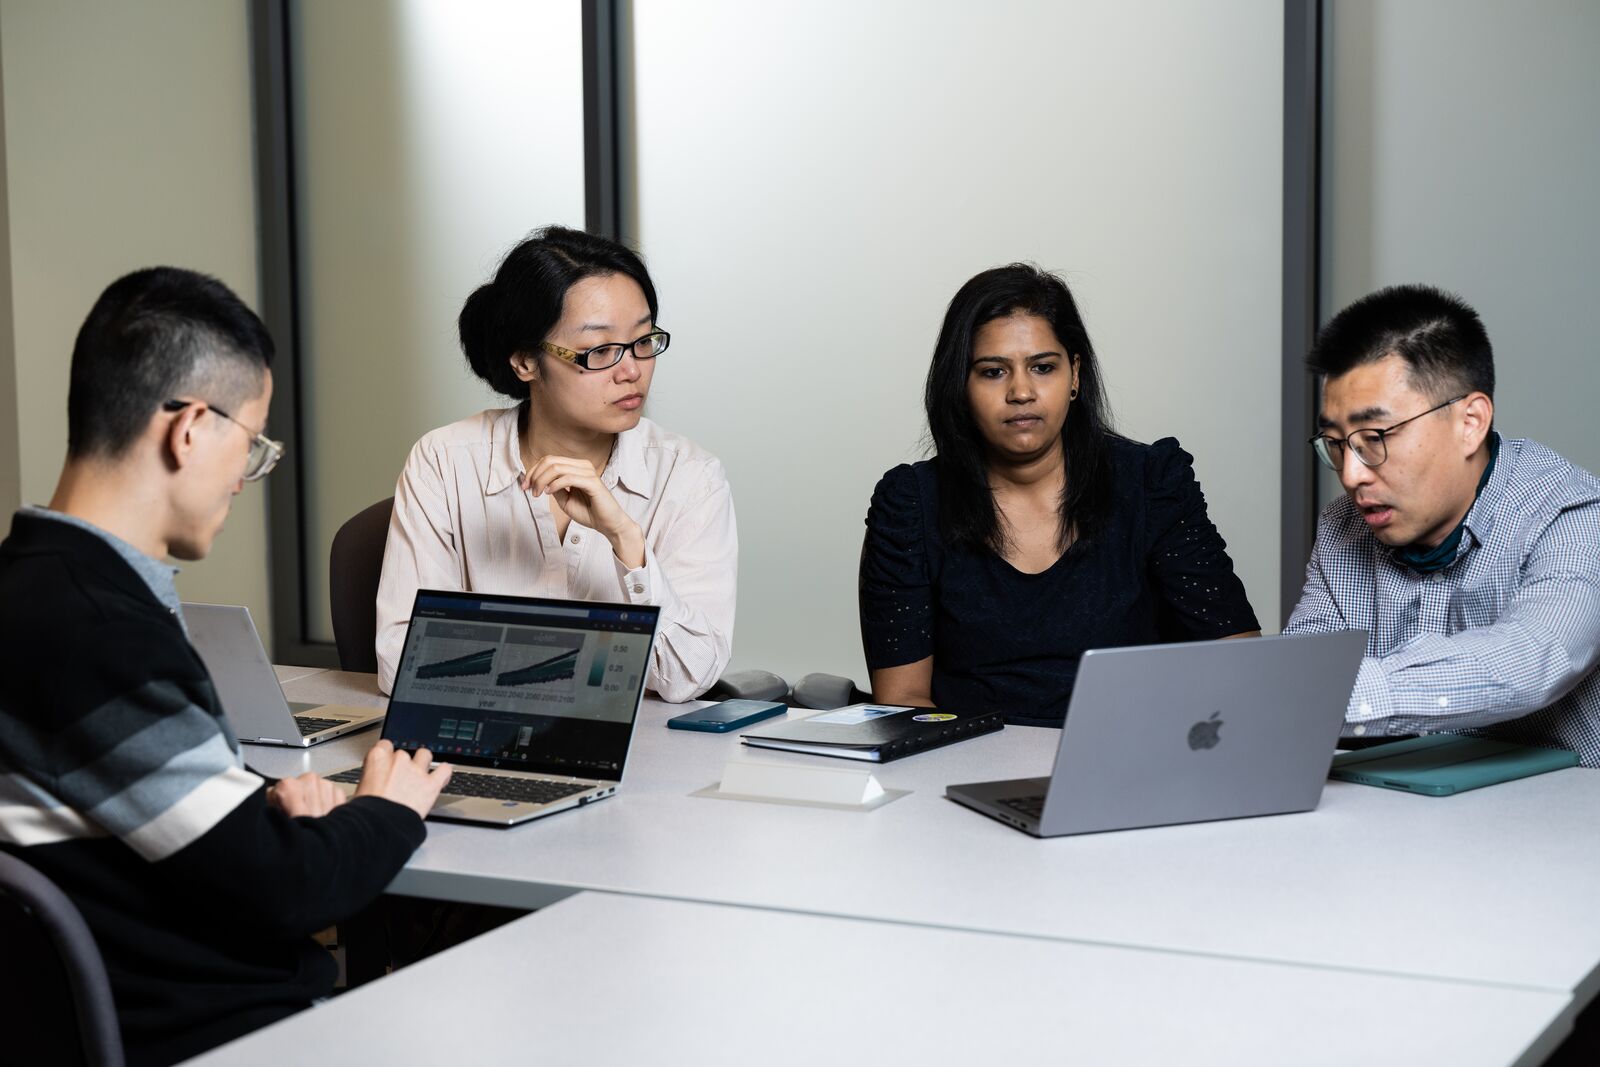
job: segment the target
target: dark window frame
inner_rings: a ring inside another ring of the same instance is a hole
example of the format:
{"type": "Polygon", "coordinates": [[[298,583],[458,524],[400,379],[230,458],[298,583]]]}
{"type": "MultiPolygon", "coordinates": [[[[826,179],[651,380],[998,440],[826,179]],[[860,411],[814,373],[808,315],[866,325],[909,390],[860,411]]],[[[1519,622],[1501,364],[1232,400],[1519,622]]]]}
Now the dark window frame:
{"type": "MultiPolygon", "coordinates": [[[[312,549],[305,520],[307,480],[303,407],[304,359],[298,241],[290,46],[292,7],[290,0],[250,0],[250,25],[255,131],[261,315],[277,345],[274,367],[275,402],[269,423],[271,435],[287,444],[288,454],[266,483],[273,657],[276,662],[336,668],[339,660],[334,643],[310,639],[307,560],[312,549]]],[[[586,226],[593,232],[616,238],[620,219],[616,66],[617,0],[581,0],[585,147],[586,226]]]]}
{"type": "Polygon", "coordinates": [[[1303,588],[1305,570],[1314,542],[1317,511],[1317,476],[1315,460],[1305,442],[1315,431],[1315,385],[1303,362],[1319,325],[1322,257],[1320,245],[1323,0],[1284,0],[1282,354],[1280,441],[1280,621],[1286,623],[1303,588]]]}

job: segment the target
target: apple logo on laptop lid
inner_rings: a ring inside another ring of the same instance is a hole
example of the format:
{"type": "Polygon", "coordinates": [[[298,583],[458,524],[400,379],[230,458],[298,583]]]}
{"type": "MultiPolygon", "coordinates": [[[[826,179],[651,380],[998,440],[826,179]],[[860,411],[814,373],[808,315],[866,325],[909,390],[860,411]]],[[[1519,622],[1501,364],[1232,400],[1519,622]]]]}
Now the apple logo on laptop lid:
{"type": "Polygon", "coordinates": [[[1193,750],[1211,749],[1220,742],[1219,730],[1223,723],[1219,711],[1213,713],[1208,720],[1195,723],[1189,730],[1187,738],[1189,747],[1193,750]]]}

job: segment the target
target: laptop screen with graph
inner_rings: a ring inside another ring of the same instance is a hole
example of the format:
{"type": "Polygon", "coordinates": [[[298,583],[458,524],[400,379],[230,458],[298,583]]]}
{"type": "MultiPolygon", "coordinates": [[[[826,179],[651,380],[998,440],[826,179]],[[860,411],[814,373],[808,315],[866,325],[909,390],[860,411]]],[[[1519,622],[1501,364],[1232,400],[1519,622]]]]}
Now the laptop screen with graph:
{"type": "Polygon", "coordinates": [[[581,777],[620,777],[646,677],[659,608],[649,606],[590,603],[423,590],[418,592],[382,735],[400,749],[428,748],[440,758],[458,764],[581,777]]]}

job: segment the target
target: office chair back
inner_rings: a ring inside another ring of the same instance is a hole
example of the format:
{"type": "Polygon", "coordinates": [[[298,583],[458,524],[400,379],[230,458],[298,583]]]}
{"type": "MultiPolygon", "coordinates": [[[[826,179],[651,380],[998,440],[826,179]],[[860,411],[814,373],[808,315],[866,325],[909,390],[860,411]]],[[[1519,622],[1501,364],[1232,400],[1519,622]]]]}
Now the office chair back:
{"type": "Polygon", "coordinates": [[[121,1067],[125,1059],[111,989],[101,955],[79,911],[54,883],[27,863],[0,850],[0,977],[0,1034],[4,1034],[4,1062],[121,1067]]]}
{"type": "Polygon", "coordinates": [[[791,690],[787,703],[796,708],[822,710],[831,710],[859,703],[870,703],[873,699],[871,693],[861,690],[850,678],[818,672],[803,676],[791,690]]]}
{"type": "Polygon", "coordinates": [[[374,674],[377,669],[375,646],[376,622],[376,596],[382,571],[383,557],[394,501],[392,496],[366,508],[345,522],[334,537],[330,552],[330,603],[335,639],[341,670],[374,674]]]}

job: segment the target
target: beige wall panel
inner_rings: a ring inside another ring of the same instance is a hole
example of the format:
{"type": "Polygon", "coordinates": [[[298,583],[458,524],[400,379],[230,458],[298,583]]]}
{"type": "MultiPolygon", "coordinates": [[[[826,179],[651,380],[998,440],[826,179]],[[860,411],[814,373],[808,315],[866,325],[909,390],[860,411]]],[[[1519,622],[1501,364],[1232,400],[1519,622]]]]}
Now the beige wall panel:
{"type": "MultiPolygon", "coordinates": [[[[253,306],[258,296],[249,46],[245,0],[145,0],[136,4],[59,0],[8,0],[0,7],[11,283],[21,498],[28,503],[48,502],[65,454],[68,363],[76,330],[100,291],[116,277],[143,266],[168,263],[216,274],[253,306]]],[[[227,529],[210,559],[185,566],[177,585],[186,599],[246,604],[268,631],[268,584],[264,497],[261,486],[249,486],[237,499],[227,529]]]]}
{"type": "MultiPolygon", "coordinates": [[[[1593,357],[1598,311],[1592,292],[1600,271],[1600,216],[1593,204],[1600,181],[1600,141],[1593,118],[1600,105],[1600,4],[1579,0],[1533,0],[1513,5],[1489,0],[1339,0],[1325,9],[1324,316],[1367,293],[1390,283],[1425,282],[1456,291],[1481,313],[1496,351],[1496,426],[1507,435],[1538,440],[1592,471],[1600,470],[1600,435],[1595,432],[1596,397],[1600,397],[1600,362],[1593,357]]],[[[1321,479],[1324,500],[1341,491],[1334,477],[1321,479]]]]}
{"type": "Polygon", "coordinates": [[[634,0],[631,17],[634,230],[655,274],[673,344],[658,368],[649,414],[724,458],[736,493],[742,550],[735,666],[772,668],[789,677],[817,669],[863,677],[856,604],[857,563],[870,491],[886,468],[922,456],[920,391],[943,310],[960,283],[981,269],[1021,258],[1062,272],[1075,290],[1100,355],[1121,429],[1143,441],[1174,434],[1195,457],[1198,475],[1260,618],[1272,629],[1278,617],[1283,6],[1271,0],[1023,2],[634,0]]]}
{"type": "Polygon", "coordinates": [[[328,550],[339,525],[362,508],[391,494],[410,446],[428,430],[511,400],[499,398],[472,375],[457,344],[455,320],[469,292],[489,277],[502,255],[529,231],[547,223],[584,226],[581,6],[568,0],[472,0],[343,0],[296,4],[294,40],[304,346],[308,619],[313,639],[332,640],[328,600],[328,550]]]}

